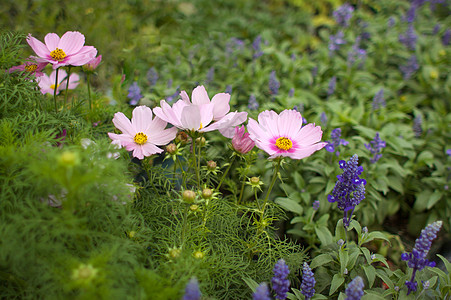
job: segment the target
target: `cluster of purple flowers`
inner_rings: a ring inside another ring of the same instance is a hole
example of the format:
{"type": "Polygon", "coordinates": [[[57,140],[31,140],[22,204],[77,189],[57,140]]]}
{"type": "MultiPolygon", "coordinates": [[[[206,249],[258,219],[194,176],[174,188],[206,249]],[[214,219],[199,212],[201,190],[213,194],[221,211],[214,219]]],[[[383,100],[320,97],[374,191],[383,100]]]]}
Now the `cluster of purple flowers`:
{"type": "Polygon", "coordinates": [[[314,287],[316,283],[313,272],[312,271],[308,264],[309,263],[304,262],[302,275],[301,292],[305,297],[305,300],[309,300],[312,298],[315,293],[315,291],[314,287]]]}
{"type": "Polygon", "coordinates": [[[328,84],[328,88],[327,95],[330,96],[335,93],[337,79],[336,76],[333,76],[330,80],[328,84]]]}
{"type": "Polygon", "coordinates": [[[325,112],[322,112],[320,115],[320,121],[324,127],[325,125],[326,127],[328,120],[327,116],[325,112]]]}
{"type": "Polygon", "coordinates": [[[200,300],[201,296],[201,293],[199,287],[198,282],[196,278],[192,278],[187,284],[185,288],[185,293],[182,299],[183,300],[200,300]]]}
{"type": "Polygon", "coordinates": [[[406,285],[408,288],[408,293],[417,291],[417,283],[414,281],[416,272],[422,270],[427,266],[434,267],[436,262],[431,262],[426,259],[426,257],[432,245],[432,241],[436,238],[439,231],[442,225],[442,221],[437,221],[428,225],[428,226],[422,230],[419,238],[415,241],[415,245],[411,253],[402,253],[401,259],[408,262],[408,266],[413,269],[413,273],[410,281],[406,281],[406,285]]]}
{"type": "Polygon", "coordinates": [[[377,162],[382,156],[382,154],[380,154],[381,150],[386,147],[386,142],[380,139],[379,133],[377,132],[374,138],[375,139],[369,142],[371,143],[365,144],[365,147],[374,155],[372,159],[370,159],[370,162],[373,163],[377,162]]]}
{"type": "Polygon", "coordinates": [[[179,97],[180,93],[179,86],[177,86],[176,91],[171,95],[167,97],[166,96],[166,101],[169,103],[173,102],[173,101],[179,97]]]}
{"type": "Polygon", "coordinates": [[[129,88],[127,97],[130,99],[129,104],[134,106],[137,105],[142,97],[141,90],[138,85],[137,82],[133,82],[133,83],[129,88]]]}
{"type": "Polygon", "coordinates": [[[346,146],[349,142],[341,138],[341,128],[335,128],[331,133],[331,140],[329,141],[325,141],[328,143],[325,147],[325,149],[329,152],[335,152],[336,156],[339,156],[340,152],[335,150],[341,145],[346,146]]]}
{"type": "Polygon", "coordinates": [[[337,8],[333,13],[333,16],[338,25],[343,27],[347,27],[349,26],[349,22],[352,17],[353,11],[354,11],[354,7],[347,3],[346,3],[337,8]]]}
{"type": "Polygon", "coordinates": [[[270,73],[269,82],[269,90],[272,95],[277,95],[279,91],[280,86],[280,82],[278,80],[276,76],[276,72],[274,70],[270,73]]]}
{"type": "Polygon", "coordinates": [[[417,40],[417,36],[415,33],[415,31],[413,25],[410,25],[405,33],[406,34],[400,34],[399,37],[399,41],[404,45],[410,50],[415,50],[417,40]]]}
{"type": "Polygon", "coordinates": [[[340,49],[340,46],[346,44],[346,40],[344,39],[344,35],[343,31],[339,31],[338,33],[329,37],[329,45],[328,43],[329,55],[332,56],[333,56],[334,53],[340,49]]]}
{"type": "Polygon", "coordinates": [[[345,291],[346,296],[345,300],[360,300],[362,296],[363,298],[364,293],[363,288],[364,288],[364,284],[363,280],[360,276],[356,276],[349,284],[345,291]]]}
{"type": "Polygon", "coordinates": [[[264,282],[258,286],[253,294],[253,300],[270,300],[270,296],[268,287],[266,283],[264,282]]]}
{"type": "Polygon", "coordinates": [[[153,67],[149,69],[146,75],[146,77],[149,83],[150,87],[151,87],[155,86],[157,81],[159,78],[159,76],[155,68],[153,67]]]}
{"type": "Polygon", "coordinates": [[[359,177],[363,171],[363,167],[358,165],[358,157],[355,153],[347,162],[343,160],[339,161],[340,168],[344,170],[342,175],[337,175],[338,180],[335,185],[332,194],[328,195],[328,201],[332,203],[337,201],[338,208],[344,212],[343,223],[346,229],[349,225],[355,208],[365,197],[365,188],[366,180],[359,177]]]}
{"type": "Polygon", "coordinates": [[[261,50],[261,41],[262,39],[260,35],[258,35],[254,40],[252,44],[252,47],[254,51],[253,58],[255,59],[263,55],[263,52],[261,50]]]}
{"type": "Polygon", "coordinates": [[[242,51],[244,48],[244,44],[243,40],[233,37],[231,38],[230,38],[226,45],[226,55],[228,56],[232,56],[235,52],[240,51],[242,51]]]}
{"type": "Polygon", "coordinates": [[[208,70],[208,72],[206,76],[205,85],[207,85],[213,81],[215,73],[215,69],[216,68],[212,67],[208,70]]]}
{"type": "Polygon", "coordinates": [[[365,60],[367,56],[367,53],[365,49],[360,48],[360,46],[361,36],[357,37],[355,42],[351,49],[348,53],[348,65],[350,66],[354,65],[355,62],[359,62],[359,68],[363,65],[365,60]]]}
{"type": "Polygon", "coordinates": [[[272,287],[272,288],[276,294],[276,299],[286,299],[286,296],[289,290],[290,285],[290,281],[287,278],[290,272],[288,267],[283,259],[280,259],[275,265],[273,270],[274,274],[273,278],[271,279],[272,287]]]}
{"type": "Polygon", "coordinates": [[[259,106],[259,104],[256,99],[255,95],[251,94],[253,95],[250,95],[248,103],[248,108],[251,110],[258,110],[259,106]]]}
{"type": "Polygon", "coordinates": [[[414,118],[412,129],[414,132],[415,137],[420,137],[423,131],[422,128],[422,119],[421,115],[419,115],[414,118]]]}
{"type": "Polygon", "coordinates": [[[315,200],[312,205],[313,209],[316,211],[318,210],[320,206],[320,202],[319,200],[315,200]]]}
{"type": "Polygon", "coordinates": [[[373,99],[372,106],[372,107],[374,111],[379,109],[379,108],[387,106],[386,105],[386,104],[384,96],[384,91],[382,87],[375,95],[373,99]]]}
{"type": "Polygon", "coordinates": [[[442,37],[442,43],[444,46],[448,46],[450,44],[451,40],[451,29],[448,28],[445,32],[442,37]]]}
{"type": "Polygon", "coordinates": [[[412,55],[407,62],[407,64],[402,66],[400,66],[400,69],[403,74],[403,78],[406,80],[410,78],[414,72],[415,73],[419,68],[419,65],[417,59],[415,55],[412,55]]]}

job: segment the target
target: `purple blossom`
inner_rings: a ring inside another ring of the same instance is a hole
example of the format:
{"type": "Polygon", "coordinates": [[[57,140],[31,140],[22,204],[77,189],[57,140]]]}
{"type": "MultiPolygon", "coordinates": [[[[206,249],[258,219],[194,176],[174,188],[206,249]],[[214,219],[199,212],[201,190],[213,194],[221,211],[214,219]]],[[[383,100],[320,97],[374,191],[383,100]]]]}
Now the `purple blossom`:
{"type": "Polygon", "coordinates": [[[138,104],[140,99],[143,97],[141,93],[141,91],[136,81],[129,87],[127,97],[130,99],[129,104],[134,106],[138,104]]]}
{"type": "Polygon", "coordinates": [[[253,296],[253,300],[270,300],[270,296],[269,291],[267,284],[263,282],[258,286],[252,296],[253,296]]]}
{"type": "Polygon", "coordinates": [[[294,95],[295,89],[293,88],[292,87],[289,91],[289,97],[293,97],[294,95]]]}
{"type": "Polygon", "coordinates": [[[450,156],[451,156],[451,149],[447,149],[446,152],[447,155],[450,156]]]}
{"type": "Polygon", "coordinates": [[[255,95],[251,94],[253,95],[250,95],[248,103],[248,108],[251,110],[258,110],[259,106],[259,104],[256,99],[255,95]]]}
{"type": "Polygon", "coordinates": [[[386,107],[386,104],[384,96],[384,91],[382,87],[375,95],[373,99],[372,106],[372,107],[374,111],[377,110],[382,107],[386,107]]]}
{"type": "Polygon", "coordinates": [[[417,40],[417,36],[415,33],[413,25],[410,25],[405,33],[406,34],[400,34],[399,37],[399,41],[403,44],[410,50],[415,50],[417,40]]]}
{"type": "Polygon", "coordinates": [[[228,93],[230,96],[232,92],[232,86],[231,85],[227,85],[225,89],[225,93],[228,93]]]}
{"type": "Polygon", "coordinates": [[[393,27],[394,26],[396,22],[394,17],[390,17],[387,22],[387,26],[389,27],[393,27]]]}
{"type": "Polygon", "coordinates": [[[276,72],[274,70],[270,73],[269,84],[269,88],[270,94],[275,95],[277,95],[279,91],[280,86],[280,82],[278,80],[276,76],[276,72]]]}
{"type": "Polygon", "coordinates": [[[413,269],[413,271],[411,279],[405,283],[408,288],[408,293],[417,291],[417,283],[413,280],[415,280],[416,271],[420,271],[427,266],[434,267],[436,262],[431,262],[426,259],[428,253],[432,245],[432,241],[436,238],[439,231],[442,225],[442,221],[437,221],[429,225],[422,230],[419,238],[415,241],[415,245],[411,253],[404,253],[401,255],[401,259],[407,262],[408,266],[413,269]]]}
{"type": "Polygon", "coordinates": [[[324,127],[327,124],[328,120],[327,116],[325,112],[322,112],[320,115],[320,121],[324,127]]]}
{"type": "Polygon", "coordinates": [[[419,115],[414,118],[412,129],[414,132],[415,137],[420,137],[423,131],[422,128],[422,117],[419,115]]]}
{"type": "Polygon", "coordinates": [[[200,300],[201,296],[201,291],[200,293],[198,282],[196,278],[192,278],[187,284],[185,288],[185,293],[182,299],[183,300],[200,300]]]}
{"type": "Polygon", "coordinates": [[[440,24],[436,24],[434,27],[432,34],[435,35],[438,33],[441,27],[441,26],[440,24]]]}
{"type": "Polygon", "coordinates": [[[403,74],[403,76],[404,80],[408,80],[412,75],[414,73],[419,69],[419,65],[417,59],[415,55],[412,55],[407,62],[407,64],[402,66],[400,66],[400,70],[403,74]]]}
{"type": "Polygon", "coordinates": [[[337,175],[338,180],[335,185],[332,194],[328,194],[328,201],[332,203],[337,201],[338,208],[344,212],[343,223],[346,229],[349,225],[355,208],[365,197],[365,188],[366,180],[359,178],[363,171],[363,167],[358,165],[358,157],[356,153],[346,163],[343,159],[339,162],[340,168],[344,170],[342,175],[337,175]]]}
{"type": "Polygon", "coordinates": [[[205,84],[207,85],[213,81],[215,73],[215,68],[213,67],[211,67],[208,72],[206,76],[205,84]]]}
{"type": "Polygon", "coordinates": [[[336,76],[333,76],[330,80],[328,84],[328,88],[327,95],[328,97],[332,95],[333,94],[334,94],[336,88],[336,84],[337,80],[336,76]]]}
{"type": "Polygon", "coordinates": [[[244,42],[240,39],[233,37],[231,38],[230,38],[226,45],[226,52],[227,56],[232,56],[235,52],[240,51],[242,51],[244,48],[244,42]]]}
{"type": "Polygon", "coordinates": [[[407,12],[405,17],[403,18],[409,23],[413,23],[415,19],[416,15],[416,10],[417,6],[412,4],[407,12]]]}
{"type": "Polygon", "coordinates": [[[349,142],[343,139],[341,139],[341,128],[335,128],[331,133],[331,140],[326,142],[328,143],[325,147],[325,149],[329,152],[335,152],[336,156],[339,156],[340,152],[336,149],[341,145],[346,146],[349,142]]]}
{"type": "Polygon", "coordinates": [[[169,103],[173,102],[180,94],[179,85],[176,89],[176,91],[171,95],[166,98],[166,101],[169,103]]]}
{"type": "Polygon", "coordinates": [[[317,75],[318,71],[318,66],[316,66],[311,70],[311,74],[314,79],[317,75]]]}
{"type": "Polygon", "coordinates": [[[261,40],[262,40],[260,35],[258,35],[254,40],[252,44],[252,47],[254,51],[253,58],[255,59],[263,55],[263,52],[261,50],[261,40]]]}
{"type": "Polygon", "coordinates": [[[378,132],[377,132],[374,139],[369,144],[365,144],[365,147],[374,155],[372,159],[370,159],[370,162],[373,163],[377,162],[382,156],[382,154],[380,154],[381,150],[386,147],[386,142],[380,139],[379,134],[378,132]]]}
{"type": "Polygon", "coordinates": [[[339,50],[340,46],[346,44],[346,42],[344,39],[344,35],[343,31],[339,31],[336,35],[331,35],[329,38],[329,45],[328,43],[329,54],[331,57],[334,53],[334,52],[339,50]]]}
{"type": "Polygon", "coordinates": [[[315,291],[314,287],[316,282],[312,271],[308,264],[309,263],[304,262],[303,267],[302,278],[301,289],[301,293],[305,296],[305,300],[309,300],[312,298],[315,293],[315,291]]]}
{"type": "Polygon", "coordinates": [[[273,289],[276,294],[276,299],[286,299],[286,296],[289,290],[290,285],[290,281],[287,278],[289,274],[289,269],[284,260],[280,259],[275,265],[273,270],[274,274],[274,276],[271,280],[273,289]]]}
{"type": "Polygon", "coordinates": [[[364,294],[363,287],[364,289],[364,284],[363,280],[360,276],[356,276],[349,284],[345,291],[346,296],[345,300],[360,300],[361,298],[364,294]]]}
{"type": "Polygon", "coordinates": [[[448,28],[443,35],[442,39],[442,43],[444,46],[448,46],[450,44],[451,40],[451,30],[448,28]]]}
{"type": "Polygon", "coordinates": [[[315,200],[312,205],[313,209],[316,211],[318,210],[320,205],[320,201],[319,200],[315,200]]]}
{"type": "Polygon", "coordinates": [[[152,87],[157,84],[156,83],[159,78],[159,76],[154,67],[153,67],[149,69],[146,75],[146,77],[149,83],[150,87],[152,87]]]}
{"type": "Polygon", "coordinates": [[[346,3],[339,7],[333,12],[333,16],[338,25],[343,27],[347,27],[349,26],[349,22],[352,17],[352,16],[354,9],[350,4],[346,3]]]}
{"type": "Polygon", "coordinates": [[[348,65],[351,66],[357,61],[360,62],[359,66],[360,68],[363,64],[367,56],[367,51],[361,48],[360,47],[360,43],[361,37],[357,37],[355,42],[351,49],[348,53],[348,65]]]}

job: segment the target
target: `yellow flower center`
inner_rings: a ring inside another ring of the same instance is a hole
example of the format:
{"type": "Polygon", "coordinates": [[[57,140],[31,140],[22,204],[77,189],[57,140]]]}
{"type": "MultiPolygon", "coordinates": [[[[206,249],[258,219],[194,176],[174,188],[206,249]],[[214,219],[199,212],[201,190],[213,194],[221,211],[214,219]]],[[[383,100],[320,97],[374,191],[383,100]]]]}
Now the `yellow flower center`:
{"type": "Polygon", "coordinates": [[[280,149],[286,151],[292,148],[292,142],[289,138],[283,137],[279,137],[276,141],[275,145],[280,149]]]}
{"type": "Polygon", "coordinates": [[[51,51],[50,55],[53,59],[57,61],[61,61],[65,59],[67,55],[65,53],[62,49],[56,48],[55,50],[51,51]]]}
{"type": "Polygon", "coordinates": [[[25,66],[25,70],[31,73],[32,72],[36,71],[37,69],[37,65],[35,64],[30,64],[25,66]]]}
{"type": "MultiPolygon", "coordinates": [[[[55,85],[55,84],[53,84],[49,87],[53,90],[55,90],[55,85]]],[[[59,84],[57,86],[56,84],[56,89],[57,88],[61,85],[59,84]]]]}
{"type": "Polygon", "coordinates": [[[134,142],[139,145],[142,145],[146,143],[148,138],[146,137],[148,136],[141,132],[140,132],[136,134],[134,138],[134,142]]]}

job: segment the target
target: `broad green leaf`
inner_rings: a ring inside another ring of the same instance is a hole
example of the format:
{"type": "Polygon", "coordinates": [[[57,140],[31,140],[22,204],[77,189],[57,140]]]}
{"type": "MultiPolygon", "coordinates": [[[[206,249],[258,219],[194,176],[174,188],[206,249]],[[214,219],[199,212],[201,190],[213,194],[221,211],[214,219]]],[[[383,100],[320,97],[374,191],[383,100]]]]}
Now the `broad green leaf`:
{"type": "Polygon", "coordinates": [[[299,214],[302,214],[303,210],[302,206],[293,200],[289,198],[288,198],[278,197],[280,198],[276,198],[275,202],[285,209],[292,212],[299,214]]]}
{"type": "Polygon", "coordinates": [[[331,284],[330,293],[329,291],[329,296],[333,294],[344,282],[345,280],[342,274],[335,274],[333,277],[331,284]]]}
{"type": "Polygon", "coordinates": [[[447,259],[443,256],[439,254],[436,255],[443,261],[443,262],[445,266],[448,273],[451,274],[451,264],[448,259],[447,259]]]}
{"type": "Polygon", "coordinates": [[[402,194],[404,193],[404,189],[403,184],[404,184],[399,177],[393,176],[388,176],[387,178],[388,186],[394,190],[402,194]]]}
{"type": "Polygon", "coordinates": [[[315,227],[315,232],[318,237],[320,241],[323,246],[326,246],[332,243],[333,243],[333,237],[328,228],[324,226],[320,226],[322,227],[315,227]]]}
{"type": "Polygon", "coordinates": [[[259,284],[252,279],[253,278],[246,277],[242,277],[243,280],[254,293],[259,284]]]}
{"type": "Polygon", "coordinates": [[[343,220],[340,218],[337,223],[335,231],[335,237],[337,240],[341,239],[345,240],[346,238],[346,234],[345,229],[343,225],[343,220]]]}
{"type": "Polygon", "coordinates": [[[366,243],[375,239],[382,239],[386,241],[391,245],[390,241],[387,237],[385,233],[378,231],[372,231],[374,232],[369,232],[368,235],[367,239],[365,240],[365,244],[366,243]]]}
{"type": "Polygon", "coordinates": [[[428,204],[430,198],[432,194],[432,191],[428,189],[424,189],[426,190],[422,190],[420,193],[416,194],[416,198],[413,209],[417,212],[421,212],[425,210],[428,204]]]}
{"type": "Polygon", "coordinates": [[[349,270],[353,269],[356,262],[360,254],[360,250],[357,248],[352,248],[349,254],[348,266],[347,266],[349,270]]]}
{"type": "Polygon", "coordinates": [[[362,296],[361,300],[377,300],[382,299],[380,300],[385,300],[385,298],[378,293],[374,291],[366,291],[367,294],[363,295],[365,296],[362,296]]]}
{"type": "Polygon", "coordinates": [[[370,265],[362,265],[362,267],[364,271],[369,283],[369,286],[371,289],[373,285],[375,280],[376,275],[376,271],[374,267],[370,265]]]}
{"type": "Polygon", "coordinates": [[[320,255],[315,257],[312,261],[310,265],[310,268],[313,269],[319,266],[321,266],[330,262],[334,261],[334,260],[330,254],[322,254],[320,255]]]}
{"type": "Polygon", "coordinates": [[[344,248],[342,248],[339,250],[339,254],[340,266],[341,274],[344,274],[347,266],[349,257],[348,252],[348,250],[344,248]]]}
{"type": "Polygon", "coordinates": [[[430,197],[427,203],[426,209],[430,209],[442,198],[443,194],[443,192],[438,190],[436,190],[430,197]]]}

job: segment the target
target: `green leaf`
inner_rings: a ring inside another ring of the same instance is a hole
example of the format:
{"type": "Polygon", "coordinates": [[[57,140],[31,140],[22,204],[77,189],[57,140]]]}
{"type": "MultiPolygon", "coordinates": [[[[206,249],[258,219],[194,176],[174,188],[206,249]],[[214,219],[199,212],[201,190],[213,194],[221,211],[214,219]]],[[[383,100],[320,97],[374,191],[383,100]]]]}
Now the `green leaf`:
{"type": "Polygon", "coordinates": [[[346,238],[346,234],[345,229],[343,225],[343,221],[342,218],[340,218],[337,223],[335,231],[335,237],[338,241],[338,239],[342,239],[345,240],[346,238]]]}
{"type": "Polygon", "coordinates": [[[348,254],[348,250],[344,248],[342,248],[339,250],[339,254],[340,266],[341,274],[344,274],[347,266],[349,257],[348,254]]]}
{"type": "Polygon", "coordinates": [[[318,237],[320,241],[323,246],[326,246],[332,243],[333,243],[333,237],[328,228],[324,226],[320,226],[322,227],[315,227],[315,232],[318,237]]]}
{"type": "Polygon", "coordinates": [[[329,291],[329,296],[333,294],[344,282],[345,280],[342,274],[335,274],[333,277],[331,284],[330,293],[329,291]]]}
{"type": "Polygon", "coordinates": [[[425,210],[427,206],[432,193],[432,191],[428,189],[424,189],[426,190],[423,190],[419,193],[416,194],[416,198],[413,209],[417,212],[421,212],[425,210]]]}
{"type": "Polygon", "coordinates": [[[351,220],[349,228],[349,230],[355,229],[360,236],[361,233],[361,226],[358,221],[354,220],[351,220]]]}
{"type": "Polygon", "coordinates": [[[402,194],[404,194],[404,189],[403,184],[404,184],[399,177],[393,176],[388,176],[387,178],[388,186],[394,190],[402,194]]]}
{"type": "Polygon", "coordinates": [[[243,280],[248,286],[252,291],[252,292],[256,292],[255,291],[259,284],[252,279],[253,278],[246,277],[242,277],[243,280]]]}
{"type": "Polygon", "coordinates": [[[313,269],[317,267],[321,266],[330,262],[334,261],[334,260],[330,254],[322,254],[320,255],[315,257],[312,261],[310,265],[310,268],[313,269]]]}
{"type": "Polygon", "coordinates": [[[451,274],[451,263],[446,258],[439,254],[436,255],[443,261],[443,262],[445,266],[448,273],[451,274]]]}
{"type": "Polygon", "coordinates": [[[427,203],[426,209],[430,209],[442,198],[443,194],[443,192],[438,190],[436,190],[430,197],[427,203]]]}
{"type": "Polygon", "coordinates": [[[418,163],[423,163],[427,165],[428,167],[432,168],[433,166],[434,160],[434,156],[432,152],[427,150],[423,151],[418,155],[417,160],[418,163]]]}
{"type": "Polygon", "coordinates": [[[372,262],[371,255],[369,249],[368,249],[365,247],[361,247],[360,249],[364,255],[366,259],[368,264],[370,264],[372,262]]]}
{"type": "Polygon", "coordinates": [[[291,199],[289,198],[279,197],[274,201],[286,210],[299,214],[302,214],[303,210],[302,206],[298,203],[291,199]]]}
{"type": "Polygon", "coordinates": [[[365,240],[365,244],[366,243],[375,239],[382,239],[386,241],[391,245],[390,241],[387,237],[385,233],[378,231],[368,232],[368,236],[365,240]]]}
{"type": "Polygon", "coordinates": [[[376,300],[380,299],[385,300],[385,298],[378,293],[374,291],[366,291],[367,294],[363,295],[365,296],[362,296],[361,300],[376,300]]]}
{"type": "Polygon", "coordinates": [[[353,269],[356,262],[360,254],[360,250],[357,248],[352,248],[349,255],[348,266],[347,265],[349,271],[353,269]]]}
{"type": "Polygon", "coordinates": [[[374,267],[370,265],[362,265],[362,267],[364,271],[369,283],[369,286],[371,289],[373,285],[375,280],[376,275],[376,271],[374,267]]]}
{"type": "Polygon", "coordinates": [[[376,269],[376,276],[377,276],[383,280],[389,287],[389,288],[393,289],[394,288],[394,284],[393,283],[389,278],[385,272],[381,269],[376,269]]]}

